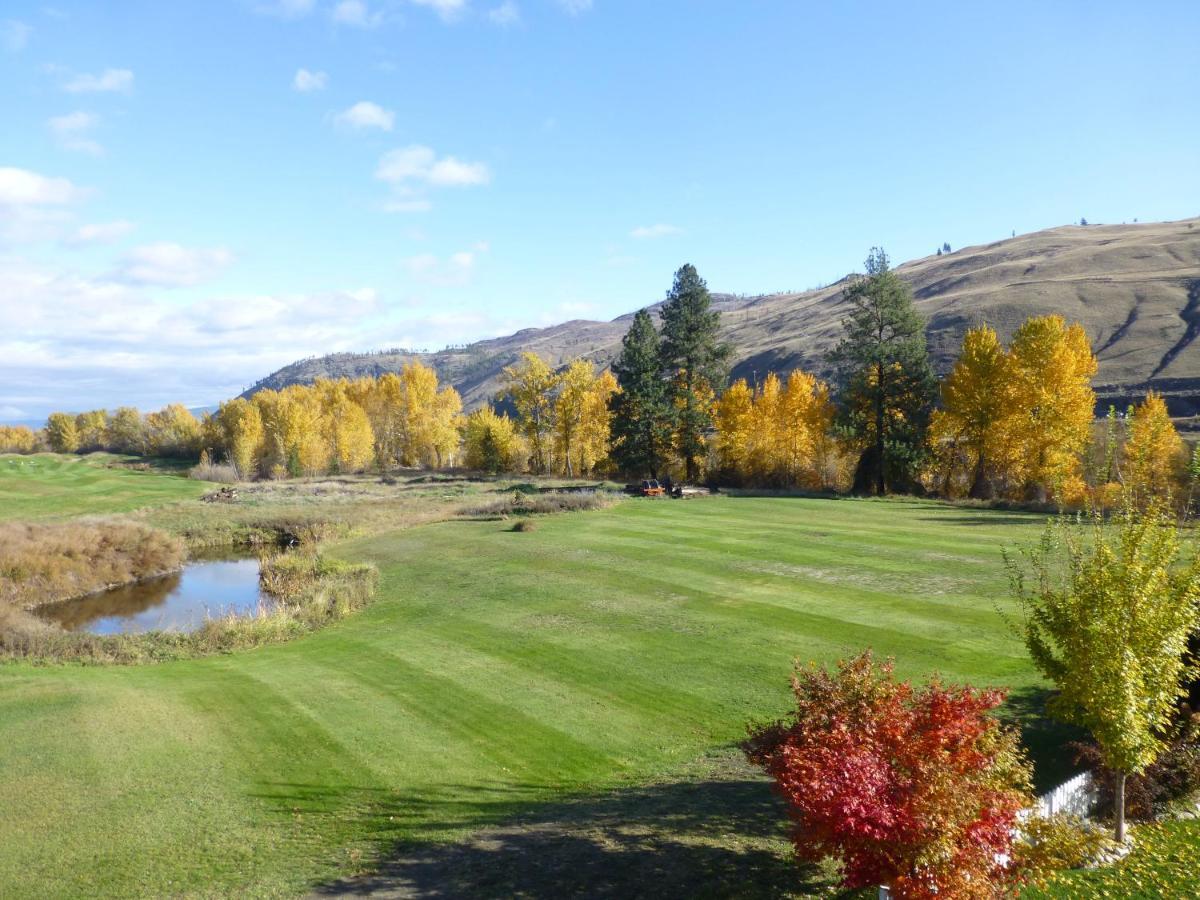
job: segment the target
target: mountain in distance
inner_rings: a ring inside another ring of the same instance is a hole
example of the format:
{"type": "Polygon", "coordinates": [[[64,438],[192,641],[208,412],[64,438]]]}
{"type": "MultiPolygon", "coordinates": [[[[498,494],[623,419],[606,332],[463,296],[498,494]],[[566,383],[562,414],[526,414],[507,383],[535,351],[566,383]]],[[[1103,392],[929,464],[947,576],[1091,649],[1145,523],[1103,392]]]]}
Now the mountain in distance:
{"type": "MultiPolygon", "coordinates": [[[[1084,325],[1100,364],[1095,383],[1101,412],[1111,403],[1122,408],[1152,388],[1165,395],[1173,416],[1200,416],[1200,218],[1172,222],[1123,225],[1063,226],[903,263],[895,271],[911,285],[917,307],[926,319],[928,343],[935,371],[943,375],[952,367],[966,329],[986,322],[1006,340],[1027,317],[1057,313],[1084,325]]],[[[575,320],[430,353],[387,352],[334,354],[295,362],[265,377],[245,393],[326,378],[376,376],[420,360],[461,393],[467,410],[483,405],[501,391],[500,372],[526,351],[536,352],[556,367],[582,357],[606,366],[616,357],[633,313],[606,322],[575,320]]],[[[713,293],[714,306],[721,312],[722,337],[733,346],[733,376],[755,381],[771,371],[783,373],[799,367],[829,378],[829,354],[840,338],[848,306],[843,292],[852,275],[833,284],[809,291],[748,297],[713,293]]]]}

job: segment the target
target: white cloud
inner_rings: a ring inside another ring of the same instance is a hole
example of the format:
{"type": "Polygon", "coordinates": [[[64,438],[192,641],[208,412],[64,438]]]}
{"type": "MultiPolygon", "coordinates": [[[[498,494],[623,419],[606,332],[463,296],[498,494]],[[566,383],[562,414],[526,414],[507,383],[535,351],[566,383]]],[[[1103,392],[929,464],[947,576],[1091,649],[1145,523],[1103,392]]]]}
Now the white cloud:
{"type": "Polygon", "coordinates": [[[445,21],[453,21],[459,18],[466,9],[466,0],[411,0],[415,5],[424,6],[432,9],[445,21]]]}
{"type": "Polygon", "coordinates": [[[64,149],[98,155],[103,154],[103,147],[96,141],[88,137],[87,133],[99,123],[99,117],[91,113],[79,111],[50,118],[46,124],[64,149]]]}
{"type": "MultiPolygon", "coordinates": [[[[91,277],[59,267],[50,272],[31,262],[9,259],[0,269],[0,295],[10,300],[0,305],[0,416],[23,418],[44,415],[54,409],[85,409],[129,404],[156,410],[169,402],[203,405],[230,398],[267,373],[307,355],[390,346],[434,347],[509,332],[524,322],[455,309],[441,298],[428,314],[420,314],[405,297],[386,298],[368,286],[301,294],[253,294],[162,297],[160,292],[129,283],[91,277]],[[21,410],[21,415],[2,410],[5,406],[21,410]]],[[[435,259],[433,271],[461,272],[465,260],[435,259]]]]}
{"type": "Polygon", "coordinates": [[[377,128],[386,131],[391,131],[394,124],[394,113],[370,101],[360,101],[336,116],[336,122],[357,129],[377,128]]]}
{"type": "Polygon", "coordinates": [[[323,90],[328,84],[328,75],[323,71],[311,71],[301,67],[295,74],[293,80],[293,89],[300,92],[309,92],[323,90]]]}
{"type": "Polygon", "coordinates": [[[376,178],[389,183],[423,182],[434,186],[469,186],[487,184],[492,176],[486,164],[465,162],[451,156],[439,158],[431,148],[420,145],[412,145],[408,147],[390,151],[382,157],[376,169],[376,178]]]}
{"type": "Polygon", "coordinates": [[[590,10],[593,5],[593,0],[557,0],[558,5],[571,15],[577,15],[590,10]]]}
{"type": "Polygon", "coordinates": [[[682,229],[677,226],[661,223],[652,225],[635,227],[630,233],[630,236],[636,239],[653,239],[675,235],[682,233],[682,229]]]}
{"type": "Polygon", "coordinates": [[[159,242],[135,247],[123,257],[113,277],[115,282],[139,285],[151,285],[165,287],[181,287],[195,285],[213,278],[233,261],[233,254],[225,248],[188,248],[172,242],[159,242]]]}
{"type": "Polygon", "coordinates": [[[135,227],[134,223],[124,220],[118,220],[110,222],[85,224],[79,227],[62,242],[71,246],[78,246],[113,243],[132,232],[135,227]]]}
{"type": "Polygon", "coordinates": [[[32,32],[31,26],[18,20],[6,20],[0,24],[0,43],[8,52],[18,52],[24,49],[32,32]]]}
{"type": "Polygon", "coordinates": [[[379,11],[372,13],[364,0],[341,0],[333,8],[330,14],[332,21],[336,24],[364,28],[373,28],[379,25],[383,19],[383,14],[379,11]]]}
{"type": "Polygon", "coordinates": [[[509,27],[520,23],[521,18],[519,8],[513,0],[507,0],[488,12],[488,18],[492,23],[502,27],[509,27]]]}
{"type": "Polygon", "coordinates": [[[274,16],[285,19],[301,18],[311,13],[315,5],[315,0],[275,0],[275,2],[261,3],[256,6],[256,11],[262,14],[274,16]]]}
{"type": "Polygon", "coordinates": [[[44,176],[29,170],[12,167],[0,167],[0,206],[27,206],[62,205],[76,202],[84,196],[84,192],[67,179],[44,176]]]}
{"type": "Polygon", "coordinates": [[[132,70],[108,68],[98,75],[85,73],[74,76],[62,88],[69,93],[129,92],[133,86],[134,76],[132,70]]]}

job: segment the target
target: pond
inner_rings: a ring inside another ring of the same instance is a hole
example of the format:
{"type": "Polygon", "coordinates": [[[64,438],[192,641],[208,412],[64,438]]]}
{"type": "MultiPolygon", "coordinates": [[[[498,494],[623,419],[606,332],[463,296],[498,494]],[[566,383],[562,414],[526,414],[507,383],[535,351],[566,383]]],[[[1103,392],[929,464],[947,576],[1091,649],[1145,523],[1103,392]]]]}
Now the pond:
{"type": "Polygon", "coordinates": [[[42,607],[36,611],[40,617],[57,623],[66,630],[104,635],[153,631],[189,632],[198,629],[206,619],[231,614],[252,614],[271,603],[271,598],[261,590],[259,582],[260,561],[257,557],[227,557],[189,560],[181,572],[42,607]]]}

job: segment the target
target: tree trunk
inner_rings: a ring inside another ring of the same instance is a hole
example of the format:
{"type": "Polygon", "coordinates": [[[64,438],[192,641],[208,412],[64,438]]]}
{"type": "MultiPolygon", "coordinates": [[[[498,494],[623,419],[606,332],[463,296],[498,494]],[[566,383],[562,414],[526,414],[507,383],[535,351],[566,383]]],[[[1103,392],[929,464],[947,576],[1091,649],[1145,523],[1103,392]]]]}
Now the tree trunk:
{"type": "Polygon", "coordinates": [[[1126,774],[1122,772],[1115,773],[1114,801],[1115,839],[1120,843],[1124,843],[1126,839],[1125,810],[1125,790],[1126,774]]]}
{"type": "Polygon", "coordinates": [[[984,456],[981,452],[977,463],[971,487],[968,494],[971,499],[978,499],[985,500],[992,499],[994,495],[992,484],[986,473],[986,461],[984,456]]]}

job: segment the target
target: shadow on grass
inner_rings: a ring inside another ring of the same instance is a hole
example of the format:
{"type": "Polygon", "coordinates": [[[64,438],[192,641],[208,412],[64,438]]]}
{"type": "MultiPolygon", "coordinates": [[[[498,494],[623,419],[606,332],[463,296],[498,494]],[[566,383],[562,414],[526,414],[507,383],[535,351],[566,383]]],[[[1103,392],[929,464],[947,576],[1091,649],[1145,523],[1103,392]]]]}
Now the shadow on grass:
{"type": "MultiPolygon", "coordinates": [[[[375,872],[316,887],[317,896],[554,898],[574,896],[603,897],[788,897],[820,892],[828,896],[831,882],[816,868],[797,865],[787,842],[788,821],[782,802],[772,794],[767,781],[749,778],[685,781],[615,791],[594,797],[530,805],[497,819],[480,807],[479,827],[464,840],[442,844],[408,838],[397,842],[375,872]]],[[[374,814],[385,822],[409,819],[408,835],[437,829],[437,813],[473,794],[468,788],[452,788],[444,799],[394,796],[374,814]]],[[[528,788],[509,786],[512,799],[518,799],[528,788]]],[[[511,802],[483,788],[502,808],[511,802]]]]}
{"type": "Polygon", "coordinates": [[[1046,703],[1053,692],[1044,688],[1027,688],[1011,693],[1001,712],[1005,719],[1020,726],[1022,733],[1022,743],[1034,765],[1034,787],[1039,794],[1047,792],[1076,774],[1081,769],[1074,761],[1074,754],[1067,745],[1071,742],[1087,739],[1084,730],[1051,719],[1046,712],[1046,703]]]}
{"type": "Polygon", "coordinates": [[[920,521],[941,525],[986,526],[1022,525],[1027,526],[1042,523],[1046,520],[1047,515],[1033,512],[1025,513],[976,513],[922,518],[920,521]]]}

